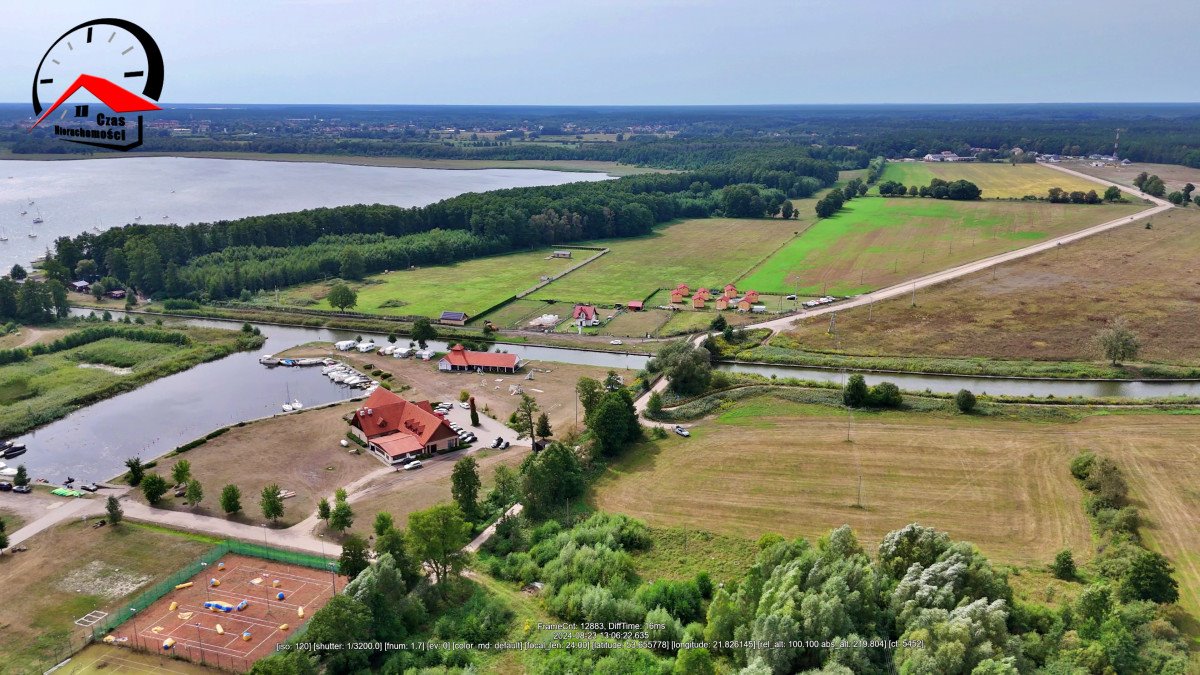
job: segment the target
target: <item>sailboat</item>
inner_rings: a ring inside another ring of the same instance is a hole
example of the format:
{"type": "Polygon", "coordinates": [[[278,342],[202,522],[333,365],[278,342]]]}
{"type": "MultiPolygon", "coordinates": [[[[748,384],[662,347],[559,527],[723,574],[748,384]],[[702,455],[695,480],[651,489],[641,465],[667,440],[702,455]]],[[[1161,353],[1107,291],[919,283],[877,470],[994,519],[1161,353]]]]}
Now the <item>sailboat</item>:
{"type": "Polygon", "coordinates": [[[287,401],[292,398],[290,394],[290,388],[285,384],[285,402],[281,405],[283,412],[289,412],[293,411],[294,407],[292,403],[287,401]]]}
{"type": "Polygon", "coordinates": [[[44,222],[43,219],[40,214],[40,206],[37,211],[38,211],[37,216],[36,215],[32,221],[35,224],[39,224],[44,222]]]}
{"type": "Polygon", "coordinates": [[[4,242],[8,241],[8,237],[6,233],[6,231],[0,231],[0,241],[4,242]]]}

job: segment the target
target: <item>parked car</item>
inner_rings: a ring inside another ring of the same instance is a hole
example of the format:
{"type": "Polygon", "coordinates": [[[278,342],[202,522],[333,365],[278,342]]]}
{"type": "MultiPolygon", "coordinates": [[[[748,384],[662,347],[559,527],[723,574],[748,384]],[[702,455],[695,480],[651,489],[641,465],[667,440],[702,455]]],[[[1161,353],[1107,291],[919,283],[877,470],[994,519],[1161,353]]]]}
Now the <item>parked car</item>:
{"type": "Polygon", "coordinates": [[[404,470],[413,470],[421,468],[423,465],[420,460],[415,460],[402,466],[404,470]]]}
{"type": "Polygon", "coordinates": [[[504,441],[502,437],[497,437],[490,447],[493,449],[497,449],[502,445],[504,441]]]}
{"type": "Polygon", "coordinates": [[[508,449],[510,446],[510,442],[506,441],[503,441],[503,442],[499,449],[508,449]]]}
{"type": "Polygon", "coordinates": [[[615,339],[610,341],[610,345],[622,345],[623,343],[620,339],[615,339]]]}
{"type": "Polygon", "coordinates": [[[81,487],[82,490],[89,492],[97,492],[100,488],[94,483],[90,483],[81,487]]]}
{"type": "Polygon", "coordinates": [[[690,437],[690,432],[682,426],[677,425],[674,429],[675,433],[683,437],[690,437]]]}
{"type": "Polygon", "coordinates": [[[13,492],[18,493],[26,494],[31,493],[32,489],[30,485],[21,485],[13,487],[13,492]]]}
{"type": "Polygon", "coordinates": [[[13,484],[8,482],[0,482],[0,492],[5,492],[13,490],[13,484]]]}
{"type": "Polygon", "coordinates": [[[470,406],[469,402],[463,401],[465,402],[460,402],[459,405],[462,409],[469,410],[470,406]]]}
{"type": "Polygon", "coordinates": [[[785,296],[785,300],[791,300],[793,301],[797,299],[797,295],[793,294],[785,296]]]}

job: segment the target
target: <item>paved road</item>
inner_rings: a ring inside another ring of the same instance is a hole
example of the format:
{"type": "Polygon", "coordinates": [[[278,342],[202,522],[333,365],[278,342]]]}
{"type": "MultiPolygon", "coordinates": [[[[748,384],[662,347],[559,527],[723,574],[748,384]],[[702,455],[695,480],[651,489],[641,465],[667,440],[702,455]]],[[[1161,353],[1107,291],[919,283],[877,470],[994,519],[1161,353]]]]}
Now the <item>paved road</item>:
{"type": "MultiPolygon", "coordinates": [[[[1151,201],[1154,206],[1131,216],[1126,216],[1023,248],[1000,254],[913,279],[905,282],[857,296],[851,299],[803,311],[773,320],[746,325],[746,329],[767,329],[776,332],[790,328],[800,319],[821,315],[870,304],[882,300],[911,294],[916,290],[923,289],[1045,251],[1137,221],[1152,217],[1171,208],[1171,203],[1125,186],[1053,164],[1041,164],[1046,167],[1090,181],[1116,187],[1136,198],[1151,201]]],[[[661,378],[654,386],[635,401],[635,408],[639,414],[643,414],[651,392],[662,392],[666,386],[666,378],[661,378]]],[[[704,333],[694,337],[692,342],[698,346],[708,336],[704,333]]]]}

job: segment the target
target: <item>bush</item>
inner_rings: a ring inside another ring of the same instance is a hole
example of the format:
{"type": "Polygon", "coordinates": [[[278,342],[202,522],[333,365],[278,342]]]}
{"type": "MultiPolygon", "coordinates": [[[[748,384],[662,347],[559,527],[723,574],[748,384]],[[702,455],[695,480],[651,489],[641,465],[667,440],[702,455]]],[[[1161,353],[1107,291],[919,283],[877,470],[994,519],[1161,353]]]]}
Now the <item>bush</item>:
{"type": "Polygon", "coordinates": [[[1070,469],[1073,476],[1079,480],[1086,480],[1095,461],[1095,454],[1085,451],[1075,457],[1070,464],[1070,469]]]}
{"type": "Polygon", "coordinates": [[[184,310],[197,309],[201,306],[196,301],[185,299],[168,299],[163,302],[164,309],[169,310],[184,310]]]}
{"type": "Polygon", "coordinates": [[[965,414],[969,414],[975,409],[977,402],[976,396],[970,391],[966,389],[962,389],[955,395],[955,403],[959,411],[965,414]]]}
{"type": "Polygon", "coordinates": [[[843,392],[843,401],[846,406],[854,408],[862,407],[869,402],[870,392],[865,382],[865,378],[860,374],[852,374],[849,379],[843,392]]]}
{"type": "Polygon", "coordinates": [[[1064,549],[1056,554],[1055,558],[1050,568],[1055,577],[1065,580],[1071,580],[1075,578],[1076,572],[1076,567],[1071,550],[1064,549]]]}
{"type": "Polygon", "coordinates": [[[652,608],[663,608],[682,623],[689,623],[703,618],[701,593],[695,581],[679,581],[659,580],[639,588],[635,595],[635,600],[645,607],[652,608]]]}
{"type": "Polygon", "coordinates": [[[899,408],[903,402],[902,396],[898,386],[890,382],[882,382],[870,389],[870,402],[873,406],[883,408],[899,408]]]}

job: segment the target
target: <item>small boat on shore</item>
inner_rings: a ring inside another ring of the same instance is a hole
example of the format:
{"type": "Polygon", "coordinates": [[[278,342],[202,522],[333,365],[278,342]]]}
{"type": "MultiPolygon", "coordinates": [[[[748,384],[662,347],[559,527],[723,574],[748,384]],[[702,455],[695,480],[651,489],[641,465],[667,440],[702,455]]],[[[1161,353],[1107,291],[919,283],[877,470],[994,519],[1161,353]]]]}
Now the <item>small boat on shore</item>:
{"type": "Polygon", "coordinates": [[[4,450],[0,456],[6,459],[10,459],[21,455],[25,453],[27,449],[24,445],[20,445],[4,450]]]}

